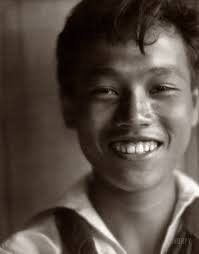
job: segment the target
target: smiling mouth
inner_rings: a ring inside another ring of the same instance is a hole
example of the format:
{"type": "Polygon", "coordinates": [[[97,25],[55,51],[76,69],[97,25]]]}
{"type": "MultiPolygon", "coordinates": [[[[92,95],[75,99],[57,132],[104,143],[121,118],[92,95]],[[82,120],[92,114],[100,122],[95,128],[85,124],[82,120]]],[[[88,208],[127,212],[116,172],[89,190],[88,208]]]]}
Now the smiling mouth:
{"type": "Polygon", "coordinates": [[[150,141],[145,141],[131,142],[123,141],[115,142],[111,144],[112,150],[121,155],[145,155],[153,152],[157,150],[161,145],[161,143],[157,141],[152,140],[150,141]]]}

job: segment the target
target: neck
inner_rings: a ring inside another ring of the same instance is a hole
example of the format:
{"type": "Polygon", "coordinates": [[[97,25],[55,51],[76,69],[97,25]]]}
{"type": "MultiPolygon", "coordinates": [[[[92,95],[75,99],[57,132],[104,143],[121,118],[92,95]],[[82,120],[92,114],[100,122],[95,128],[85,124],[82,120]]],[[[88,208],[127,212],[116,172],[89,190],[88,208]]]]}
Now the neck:
{"type": "MultiPolygon", "coordinates": [[[[92,203],[103,219],[109,228],[116,237],[126,249],[129,249],[128,238],[129,235],[135,235],[135,238],[148,239],[150,244],[154,243],[152,248],[153,250],[159,248],[157,246],[164,237],[167,228],[172,216],[175,202],[176,202],[176,190],[174,176],[170,175],[164,182],[152,188],[141,191],[128,192],[120,189],[115,188],[107,183],[96,177],[93,178],[90,196],[92,203]],[[154,239],[149,239],[152,234],[154,239]],[[145,229],[143,234],[143,228],[145,229]],[[140,232],[142,232],[140,236],[140,232]]],[[[146,245],[146,239],[145,241],[145,247],[146,245]]]]}

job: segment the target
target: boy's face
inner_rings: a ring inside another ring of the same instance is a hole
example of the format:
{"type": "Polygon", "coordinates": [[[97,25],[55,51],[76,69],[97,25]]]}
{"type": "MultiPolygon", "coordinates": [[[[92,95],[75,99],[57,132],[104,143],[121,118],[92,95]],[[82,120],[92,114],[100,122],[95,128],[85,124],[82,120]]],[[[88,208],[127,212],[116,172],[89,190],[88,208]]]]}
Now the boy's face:
{"type": "Polygon", "coordinates": [[[197,95],[197,90],[191,90],[191,83],[190,70],[183,42],[179,35],[159,29],[154,33],[158,41],[145,47],[146,55],[142,54],[133,41],[125,45],[109,45],[103,42],[96,45],[83,54],[79,64],[80,68],[77,77],[77,100],[74,109],[76,117],[75,121],[81,147],[85,155],[90,162],[97,176],[116,187],[131,191],[136,191],[152,187],[167,180],[171,173],[183,160],[183,156],[189,141],[192,127],[197,123],[197,109],[196,105],[197,95]]]}

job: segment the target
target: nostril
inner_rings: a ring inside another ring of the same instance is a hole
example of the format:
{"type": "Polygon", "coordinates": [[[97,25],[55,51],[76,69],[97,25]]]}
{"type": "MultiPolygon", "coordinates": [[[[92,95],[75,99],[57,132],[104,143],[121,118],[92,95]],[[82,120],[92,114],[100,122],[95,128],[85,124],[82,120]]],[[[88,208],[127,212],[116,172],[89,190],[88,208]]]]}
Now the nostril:
{"type": "Polygon", "coordinates": [[[118,128],[133,128],[146,127],[152,124],[152,123],[154,119],[154,115],[149,113],[144,113],[146,114],[140,113],[136,113],[138,114],[132,114],[127,116],[127,115],[122,114],[119,116],[118,114],[116,119],[115,117],[115,123],[118,128]]]}
{"type": "Polygon", "coordinates": [[[122,128],[127,128],[132,127],[132,123],[128,122],[117,122],[116,125],[117,127],[122,128]]]}

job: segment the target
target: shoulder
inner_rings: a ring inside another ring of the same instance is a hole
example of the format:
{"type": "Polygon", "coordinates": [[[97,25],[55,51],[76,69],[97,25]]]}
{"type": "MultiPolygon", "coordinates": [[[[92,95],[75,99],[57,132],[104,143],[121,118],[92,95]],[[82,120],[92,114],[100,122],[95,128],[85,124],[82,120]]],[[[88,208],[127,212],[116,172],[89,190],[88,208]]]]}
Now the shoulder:
{"type": "MultiPolygon", "coordinates": [[[[8,239],[0,245],[0,254],[37,254],[41,254],[45,253],[52,254],[61,254],[64,247],[63,246],[60,234],[60,227],[59,230],[57,226],[60,222],[59,217],[62,221],[62,213],[56,214],[58,208],[64,208],[64,211],[68,210],[66,207],[76,210],[78,210],[85,206],[85,204],[89,203],[86,193],[87,180],[89,176],[87,175],[83,177],[69,189],[64,193],[62,198],[56,204],[52,209],[43,212],[33,218],[24,229],[14,234],[8,239]]],[[[72,226],[72,219],[73,218],[69,217],[75,213],[67,213],[67,217],[64,216],[65,226],[66,231],[69,232],[72,226]]],[[[64,249],[65,253],[68,254],[68,251],[64,249]]]]}
{"type": "Polygon", "coordinates": [[[55,221],[55,217],[52,211],[48,211],[40,214],[33,219],[31,221],[23,230],[18,232],[14,234],[8,239],[3,243],[1,244],[0,248],[2,248],[2,253],[0,250],[0,253],[11,254],[40,254],[44,253],[53,254],[61,254],[61,242],[58,230],[55,221]]]}

